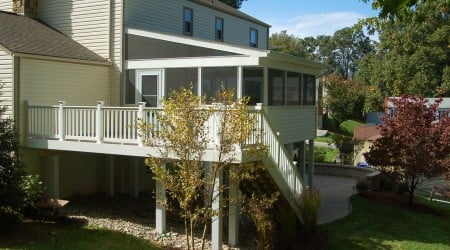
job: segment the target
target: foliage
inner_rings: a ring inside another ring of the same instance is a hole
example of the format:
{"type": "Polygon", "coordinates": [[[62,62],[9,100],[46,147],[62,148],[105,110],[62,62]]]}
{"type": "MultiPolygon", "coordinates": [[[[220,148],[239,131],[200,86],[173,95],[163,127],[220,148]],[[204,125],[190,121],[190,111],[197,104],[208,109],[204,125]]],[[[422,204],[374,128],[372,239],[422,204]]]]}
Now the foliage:
{"type": "Polygon", "coordinates": [[[325,85],[327,89],[327,97],[325,101],[325,106],[330,113],[330,114],[335,120],[338,126],[343,122],[351,118],[361,119],[363,115],[364,104],[366,87],[362,84],[356,81],[352,80],[345,80],[341,77],[337,75],[331,75],[326,77],[325,81],[325,85]]]}
{"type": "Polygon", "coordinates": [[[375,9],[379,9],[381,10],[379,16],[381,18],[393,18],[400,15],[403,11],[407,10],[410,8],[414,7],[419,3],[423,1],[417,0],[403,0],[399,1],[385,0],[361,0],[366,3],[371,2],[372,2],[372,8],[375,9]]]}
{"type": "Polygon", "coordinates": [[[245,0],[219,0],[222,2],[236,9],[239,9],[244,1],[247,1],[245,0]]]}
{"type": "Polygon", "coordinates": [[[358,193],[368,192],[367,191],[369,190],[370,184],[368,180],[366,179],[360,179],[356,184],[356,189],[358,193]]]}
{"type": "Polygon", "coordinates": [[[396,110],[392,116],[388,115],[382,118],[381,131],[382,137],[376,140],[371,148],[370,152],[364,154],[368,162],[378,168],[384,173],[388,174],[398,183],[404,182],[408,184],[409,198],[410,205],[413,203],[414,191],[424,178],[428,178],[437,177],[450,172],[450,117],[444,116],[438,119],[437,114],[437,108],[442,99],[438,99],[435,103],[428,103],[426,98],[414,96],[403,96],[400,98],[391,100],[396,110]]]}
{"type": "MultiPolygon", "coordinates": [[[[163,101],[164,110],[156,114],[160,124],[159,131],[154,130],[150,132],[140,133],[155,136],[147,139],[147,144],[159,145],[161,158],[157,156],[151,156],[145,161],[155,174],[155,178],[163,184],[171,198],[176,200],[182,211],[182,216],[185,222],[186,240],[186,247],[194,249],[194,226],[203,225],[202,244],[203,249],[207,226],[211,218],[221,212],[217,210],[212,210],[212,205],[223,193],[228,188],[217,182],[217,177],[226,171],[238,169],[245,172],[242,168],[233,168],[236,158],[241,146],[254,130],[255,121],[256,117],[249,114],[247,110],[248,99],[234,101],[234,91],[221,89],[214,101],[215,105],[205,106],[206,98],[195,96],[192,86],[188,89],[182,88],[178,91],[172,91],[167,99],[163,101]],[[212,163],[207,172],[202,162],[208,145],[215,145],[218,154],[217,161],[212,163]],[[207,132],[211,130],[217,132],[213,140],[207,132]],[[206,124],[212,124],[213,128],[209,128],[206,124]],[[214,191],[216,186],[219,191],[214,191]]],[[[266,152],[263,145],[253,150],[259,153],[266,152]]],[[[230,179],[242,176],[238,174],[230,174],[230,179]]],[[[146,129],[145,124],[137,127],[146,129]]]]}
{"type": "MultiPolygon", "coordinates": [[[[380,103],[385,96],[399,96],[403,94],[428,96],[429,97],[440,95],[445,96],[450,96],[450,21],[449,15],[450,1],[446,0],[436,0],[434,1],[421,1],[413,8],[404,9],[391,18],[374,18],[366,20],[362,23],[375,28],[379,35],[379,45],[375,55],[369,55],[362,59],[359,66],[360,70],[357,75],[358,79],[380,91],[377,98],[380,103]]],[[[385,1],[394,3],[399,1],[385,1]]],[[[383,1],[374,1],[379,3],[383,1]]]]}
{"type": "Polygon", "coordinates": [[[300,208],[303,225],[304,232],[307,237],[311,236],[317,232],[317,216],[319,211],[321,200],[320,194],[318,190],[310,189],[305,188],[302,193],[301,196],[300,208]]]}
{"type": "MultiPolygon", "coordinates": [[[[392,206],[384,202],[376,201],[359,196],[354,196],[350,198],[352,206],[352,210],[351,214],[343,219],[324,225],[320,227],[321,231],[329,232],[327,249],[417,249],[432,250],[447,249],[450,244],[448,233],[450,230],[450,223],[448,223],[450,216],[449,206],[447,204],[447,211],[442,210],[443,216],[425,212],[414,211],[408,208],[402,207],[400,204],[392,206]]],[[[426,211],[430,209],[423,209],[426,211]]]]}
{"type": "MultiPolygon", "coordinates": [[[[23,191],[21,188],[22,176],[24,175],[22,163],[19,160],[19,144],[18,135],[16,132],[13,121],[11,119],[3,117],[4,110],[0,110],[0,208],[5,207],[9,207],[15,210],[19,209],[21,207],[23,199],[23,191]]],[[[0,89],[2,87],[0,83],[0,89]]]]}
{"type": "Polygon", "coordinates": [[[249,215],[255,225],[258,236],[256,241],[257,249],[271,249],[273,244],[273,238],[275,230],[274,218],[272,218],[271,210],[278,199],[279,193],[275,192],[270,195],[268,194],[258,194],[254,193],[249,197],[245,201],[245,209],[249,215]]]}
{"type": "Polygon", "coordinates": [[[312,37],[298,38],[292,35],[288,35],[286,31],[272,34],[269,40],[270,49],[277,51],[311,60],[320,61],[329,67],[322,73],[327,74],[333,73],[340,76],[345,79],[352,78],[358,67],[358,60],[365,55],[374,53],[374,46],[369,37],[365,36],[361,29],[351,28],[345,28],[335,32],[333,36],[320,35],[322,36],[312,37]]]}
{"type": "Polygon", "coordinates": [[[37,204],[42,197],[44,193],[45,189],[42,182],[39,177],[39,175],[24,175],[22,181],[22,189],[24,193],[24,197],[23,206],[30,207],[36,207],[37,204]]]}

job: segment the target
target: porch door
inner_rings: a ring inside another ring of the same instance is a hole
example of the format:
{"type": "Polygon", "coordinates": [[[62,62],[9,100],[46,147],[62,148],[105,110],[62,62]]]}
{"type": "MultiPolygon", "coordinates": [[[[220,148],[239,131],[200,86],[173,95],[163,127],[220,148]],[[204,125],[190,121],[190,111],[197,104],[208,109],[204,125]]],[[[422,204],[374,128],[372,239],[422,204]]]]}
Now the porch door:
{"type": "Polygon", "coordinates": [[[139,70],[136,72],[137,76],[137,86],[136,103],[141,102],[146,102],[146,107],[157,107],[162,96],[161,93],[162,85],[161,87],[162,81],[162,70],[139,70]]]}

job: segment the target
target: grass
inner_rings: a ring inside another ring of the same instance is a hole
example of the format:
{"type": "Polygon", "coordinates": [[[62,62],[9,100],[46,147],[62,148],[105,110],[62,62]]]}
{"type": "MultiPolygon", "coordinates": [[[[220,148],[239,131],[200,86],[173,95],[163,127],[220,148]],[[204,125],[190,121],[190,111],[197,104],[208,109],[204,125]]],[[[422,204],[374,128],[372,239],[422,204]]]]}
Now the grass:
{"type": "Polygon", "coordinates": [[[353,209],[351,214],[347,217],[341,220],[322,226],[321,230],[328,233],[328,242],[327,249],[431,249],[435,250],[442,249],[450,249],[450,208],[438,208],[442,214],[438,215],[425,212],[416,212],[402,206],[389,205],[359,196],[353,196],[351,199],[353,209]]]}
{"type": "Polygon", "coordinates": [[[151,242],[118,232],[100,228],[85,225],[81,223],[67,222],[52,223],[46,222],[36,222],[31,221],[21,223],[11,230],[5,233],[0,234],[0,249],[106,249],[162,249],[151,242]]]}
{"type": "Polygon", "coordinates": [[[336,133],[330,132],[329,132],[324,136],[317,137],[316,136],[315,141],[319,142],[328,143],[333,143],[335,142],[333,138],[331,137],[336,133]]]}
{"type": "Polygon", "coordinates": [[[334,160],[336,156],[338,153],[338,149],[325,147],[317,146],[315,146],[314,149],[315,158],[315,162],[326,162],[330,163],[335,161],[334,160]]]}
{"type": "Polygon", "coordinates": [[[339,129],[345,134],[353,136],[354,132],[354,127],[358,126],[362,126],[366,124],[365,123],[360,121],[352,120],[347,120],[343,122],[340,125],[339,129]]]}

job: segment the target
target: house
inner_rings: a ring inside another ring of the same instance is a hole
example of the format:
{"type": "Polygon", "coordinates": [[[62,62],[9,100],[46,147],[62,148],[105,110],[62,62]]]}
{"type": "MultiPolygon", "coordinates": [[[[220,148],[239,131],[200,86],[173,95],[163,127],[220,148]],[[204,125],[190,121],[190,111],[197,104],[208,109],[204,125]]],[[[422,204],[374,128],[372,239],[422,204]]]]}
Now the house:
{"type": "MultiPolygon", "coordinates": [[[[449,115],[450,117],[450,98],[442,98],[442,102],[439,105],[437,109],[437,116],[440,117],[445,114],[449,115]]],[[[386,97],[384,105],[387,113],[391,114],[390,115],[394,114],[395,110],[395,106],[391,100],[399,97],[386,97]]],[[[438,99],[436,98],[425,98],[428,102],[428,104],[433,104],[438,99]]]]}
{"type": "MultiPolygon", "coordinates": [[[[160,100],[171,90],[192,82],[199,95],[212,96],[222,84],[235,90],[237,97],[249,96],[252,104],[262,103],[254,111],[260,116],[261,126],[265,136],[264,142],[270,147],[268,160],[277,168],[270,168],[270,172],[281,191],[298,215],[296,204],[303,189],[307,157],[309,166],[308,185],[312,185],[313,155],[312,142],[309,156],[305,155],[306,140],[312,141],[316,136],[317,113],[316,78],[322,68],[322,64],[268,50],[269,25],[215,0],[107,0],[70,0],[66,1],[48,0],[0,0],[0,81],[4,84],[1,104],[7,109],[6,114],[14,119],[19,127],[25,154],[24,158],[29,172],[40,174],[50,195],[55,198],[99,192],[112,196],[117,193],[128,193],[136,197],[142,191],[156,190],[156,194],[165,192],[161,185],[156,185],[143,162],[150,152],[157,153],[155,149],[144,145],[142,139],[131,125],[138,117],[156,125],[153,113],[160,109],[160,100]],[[302,174],[292,164],[292,143],[300,143],[299,157],[302,174]]],[[[165,231],[165,209],[157,205],[157,231],[165,231]]],[[[237,228],[230,226],[229,240],[231,245],[237,244],[237,228]]],[[[217,158],[212,148],[205,157],[205,165],[217,158]]],[[[221,233],[213,233],[213,241],[216,247],[221,245],[221,233]]],[[[221,223],[212,225],[213,232],[221,232],[221,223]]],[[[231,225],[236,225],[237,215],[229,218],[231,225]]]]}
{"type": "Polygon", "coordinates": [[[381,137],[380,131],[380,127],[376,126],[356,126],[354,129],[354,135],[353,137],[354,139],[360,147],[356,153],[357,153],[355,158],[354,159],[354,165],[358,165],[360,163],[366,163],[367,161],[365,160],[364,153],[370,151],[370,148],[373,144],[373,142],[381,137]]]}

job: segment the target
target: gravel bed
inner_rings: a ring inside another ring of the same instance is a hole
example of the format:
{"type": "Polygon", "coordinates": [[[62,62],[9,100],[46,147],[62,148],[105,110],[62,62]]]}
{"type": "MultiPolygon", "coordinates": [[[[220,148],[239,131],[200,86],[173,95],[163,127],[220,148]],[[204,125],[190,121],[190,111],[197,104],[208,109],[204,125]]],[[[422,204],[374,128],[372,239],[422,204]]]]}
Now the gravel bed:
{"type": "MultiPolygon", "coordinates": [[[[119,195],[112,197],[107,197],[103,195],[93,195],[71,198],[69,203],[61,210],[60,214],[69,218],[74,219],[85,220],[88,224],[117,231],[155,242],[167,249],[184,249],[185,242],[184,225],[182,220],[176,219],[169,215],[166,217],[168,233],[165,237],[161,237],[155,230],[155,212],[154,199],[151,194],[141,194],[139,198],[133,198],[129,196],[119,195]]],[[[211,249],[210,237],[208,234],[205,245],[207,249],[211,249]]],[[[201,246],[201,239],[196,236],[195,240],[198,250],[201,246]]],[[[224,244],[223,249],[240,249],[238,248],[230,248],[224,244]]],[[[202,234],[199,232],[195,233],[198,237],[202,234]]]]}

